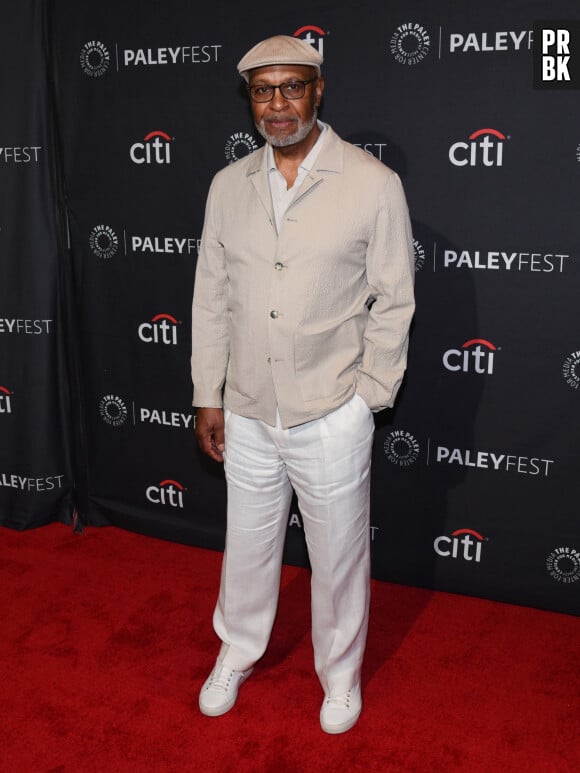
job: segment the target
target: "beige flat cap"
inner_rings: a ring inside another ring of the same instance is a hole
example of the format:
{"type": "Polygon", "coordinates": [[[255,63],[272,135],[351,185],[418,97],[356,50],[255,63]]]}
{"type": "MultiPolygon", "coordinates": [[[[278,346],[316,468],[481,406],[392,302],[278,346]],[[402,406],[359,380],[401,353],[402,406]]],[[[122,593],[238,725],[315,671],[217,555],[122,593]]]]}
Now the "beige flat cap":
{"type": "Polygon", "coordinates": [[[323,62],[323,58],[318,51],[302,39],[290,36],[278,35],[269,38],[258,43],[245,54],[237,65],[238,72],[247,82],[249,78],[248,71],[260,67],[281,64],[305,65],[314,67],[320,75],[320,66],[323,62]]]}

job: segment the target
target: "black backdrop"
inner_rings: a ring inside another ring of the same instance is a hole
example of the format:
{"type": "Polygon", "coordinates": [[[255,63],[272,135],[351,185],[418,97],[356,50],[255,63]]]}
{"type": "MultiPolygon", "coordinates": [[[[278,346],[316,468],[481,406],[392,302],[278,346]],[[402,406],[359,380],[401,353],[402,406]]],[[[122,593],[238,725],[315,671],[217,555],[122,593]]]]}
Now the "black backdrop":
{"type": "MultiPolygon", "coordinates": [[[[2,89],[13,108],[0,130],[0,146],[41,146],[37,160],[21,163],[0,154],[0,242],[3,280],[0,290],[0,512],[3,524],[23,529],[55,519],[70,520],[76,507],[83,523],[117,526],[197,545],[221,549],[226,521],[222,471],[201,457],[194,442],[189,371],[191,291],[206,194],[214,172],[259,147],[235,64],[252,44],[273,33],[297,34],[324,50],[326,87],[321,117],[343,136],[394,168],[403,179],[412,215],[416,252],[417,304],[406,383],[394,410],[377,415],[371,532],[374,577],[579,614],[580,610],[580,439],[580,355],[579,266],[580,106],[577,90],[533,89],[533,25],[537,19],[577,19],[577,2],[474,2],[308,3],[283,12],[262,1],[249,6],[216,1],[201,8],[180,0],[85,3],[71,0],[26,0],[0,31],[4,64],[2,89]],[[17,333],[12,320],[54,320],[47,333],[17,333]],[[68,217],[58,250],[58,205],[68,217]]],[[[299,511],[292,508],[285,557],[289,562],[306,562],[299,511]]]]}

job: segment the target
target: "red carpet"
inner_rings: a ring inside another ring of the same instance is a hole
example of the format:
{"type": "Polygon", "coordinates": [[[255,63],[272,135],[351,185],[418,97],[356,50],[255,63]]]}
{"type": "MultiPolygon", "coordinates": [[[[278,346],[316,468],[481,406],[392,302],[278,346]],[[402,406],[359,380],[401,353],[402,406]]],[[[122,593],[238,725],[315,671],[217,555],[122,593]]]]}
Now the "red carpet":
{"type": "Polygon", "coordinates": [[[313,672],[309,628],[309,574],[303,569],[285,567],[279,613],[270,649],[240,693],[238,704],[226,717],[211,719],[198,714],[197,690],[211,668],[218,647],[211,626],[221,555],[136,535],[113,528],[91,529],[79,536],[63,525],[56,525],[29,532],[0,531],[0,564],[2,637],[0,643],[1,771],[8,773],[108,773],[114,771],[272,773],[323,771],[436,771],[558,773],[577,771],[580,748],[580,618],[383,583],[374,583],[368,652],[364,673],[364,710],[358,725],[344,736],[325,736],[317,723],[322,694],[313,672]]]}

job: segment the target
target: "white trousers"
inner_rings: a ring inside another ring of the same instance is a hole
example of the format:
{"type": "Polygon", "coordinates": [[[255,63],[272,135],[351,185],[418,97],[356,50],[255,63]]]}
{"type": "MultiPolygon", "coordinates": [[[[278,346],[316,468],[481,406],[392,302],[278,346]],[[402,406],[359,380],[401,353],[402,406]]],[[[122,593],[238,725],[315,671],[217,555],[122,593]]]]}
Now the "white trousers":
{"type": "Polygon", "coordinates": [[[367,633],[370,590],[370,468],[374,421],[369,407],[357,394],[349,402],[323,418],[288,429],[275,427],[225,411],[225,468],[228,498],[226,546],[223,559],[219,597],[214,616],[214,628],[222,642],[220,657],[224,664],[235,670],[246,670],[263,655],[269,640],[277,608],[283,548],[293,487],[298,499],[312,571],[311,584],[312,636],[316,671],[326,695],[339,695],[359,681],[367,633]]]}

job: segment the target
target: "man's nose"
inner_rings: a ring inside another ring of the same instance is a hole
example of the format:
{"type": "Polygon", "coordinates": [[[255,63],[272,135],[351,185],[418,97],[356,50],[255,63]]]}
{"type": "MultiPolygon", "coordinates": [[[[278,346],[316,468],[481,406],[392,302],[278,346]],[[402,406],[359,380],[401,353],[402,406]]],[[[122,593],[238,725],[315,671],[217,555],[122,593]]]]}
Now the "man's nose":
{"type": "Polygon", "coordinates": [[[281,93],[280,89],[275,89],[273,97],[270,104],[273,109],[277,110],[281,110],[287,107],[287,101],[281,93]]]}

